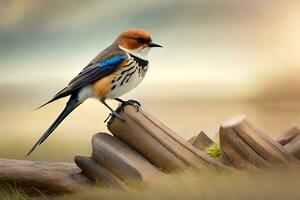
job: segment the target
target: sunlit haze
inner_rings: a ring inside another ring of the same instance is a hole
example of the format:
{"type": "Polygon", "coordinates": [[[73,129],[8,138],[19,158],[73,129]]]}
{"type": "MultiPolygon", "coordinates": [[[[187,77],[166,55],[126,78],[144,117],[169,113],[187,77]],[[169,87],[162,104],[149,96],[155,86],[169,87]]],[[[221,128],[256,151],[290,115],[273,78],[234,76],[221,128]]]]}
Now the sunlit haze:
{"type": "MultiPolygon", "coordinates": [[[[211,138],[215,135],[222,120],[237,114],[245,114],[261,124],[273,137],[292,123],[298,123],[300,119],[299,89],[300,81],[300,1],[254,0],[249,1],[231,0],[176,0],[144,1],[94,0],[90,1],[74,0],[25,0],[0,0],[0,110],[0,134],[2,138],[0,142],[0,157],[24,158],[26,151],[45,130],[63,109],[66,99],[60,100],[38,111],[32,110],[50,99],[54,94],[66,86],[71,79],[75,76],[102,50],[111,44],[120,33],[129,28],[136,27],[144,28],[151,33],[154,42],[161,44],[164,48],[151,50],[149,58],[150,66],[144,81],[133,91],[125,95],[124,99],[132,98],[140,101],[145,109],[187,139],[204,129],[211,138]],[[20,144],[12,153],[10,145],[13,141],[20,144]]],[[[106,126],[103,122],[109,112],[105,107],[95,100],[89,100],[69,116],[32,158],[35,159],[47,152],[47,160],[72,160],[75,152],[90,152],[90,137],[98,131],[107,131],[106,126]],[[62,149],[66,149],[62,154],[58,154],[62,149]]],[[[108,103],[115,108],[117,104],[111,101],[108,103]]]]}

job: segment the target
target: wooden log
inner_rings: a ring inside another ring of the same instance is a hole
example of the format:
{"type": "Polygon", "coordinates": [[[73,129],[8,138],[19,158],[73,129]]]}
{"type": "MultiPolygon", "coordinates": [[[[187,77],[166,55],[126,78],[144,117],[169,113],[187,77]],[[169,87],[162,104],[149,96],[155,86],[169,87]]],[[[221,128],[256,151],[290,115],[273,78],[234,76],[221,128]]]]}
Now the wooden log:
{"type": "Polygon", "coordinates": [[[96,182],[103,185],[104,186],[108,187],[112,187],[120,189],[124,189],[124,185],[121,180],[108,170],[101,166],[93,159],[89,156],[83,156],[77,155],[74,160],[76,164],[80,167],[83,172],[91,181],[96,182]]]}
{"type": "MultiPolygon", "coordinates": [[[[186,150],[189,150],[186,152],[190,153],[201,161],[202,165],[198,166],[200,168],[204,166],[207,166],[212,167],[212,166],[220,168],[224,167],[226,167],[210,158],[204,153],[191,145],[183,138],[175,132],[166,126],[157,119],[148,113],[144,110],[143,109],[141,113],[153,123],[160,127],[162,131],[172,139],[178,143],[178,144],[183,146],[186,150]]],[[[190,166],[195,166],[196,163],[197,165],[197,160],[195,164],[191,161],[187,161],[187,163],[190,163],[190,166]]],[[[159,138],[159,135],[156,137],[159,138]]]]}
{"type": "Polygon", "coordinates": [[[295,125],[290,125],[287,129],[278,136],[275,140],[279,143],[284,146],[285,145],[292,141],[295,138],[300,135],[300,129],[295,125]]]}
{"type": "Polygon", "coordinates": [[[230,164],[234,167],[241,170],[245,170],[255,166],[258,167],[264,167],[262,168],[270,167],[270,164],[266,161],[251,148],[233,129],[228,129],[230,128],[225,129],[221,128],[219,138],[220,136],[220,144],[222,159],[225,158],[230,160],[230,164]]]}
{"type": "MultiPolygon", "coordinates": [[[[223,122],[220,128],[220,140],[222,151],[226,143],[231,143],[231,146],[234,146],[235,150],[235,154],[242,155],[247,158],[247,153],[249,159],[253,159],[254,152],[268,162],[276,165],[279,164],[289,164],[297,160],[285,150],[281,145],[276,142],[261,128],[247,120],[244,115],[240,115],[242,116],[237,116],[223,122]],[[251,148],[254,151],[251,153],[251,148]],[[247,145],[249,148],[245,148],[247,145]]],[[[230,145],[225,148],[226,154],[232,161],[232,156],[230,150],[230,145]]],[[[259,159],[255,156],[256,160],[259,159]]]]}
{"type": "Polygon", "coordinates": [[[231,161],[228,157],[224,152],[223,153],[221,149],[221,155],[217,158],[217,162],[218,161],[227,166],[232,167],[233,165],[231,161]]]}
{"type": "Polygon", "coordinates": [[[285,150],[289,153],[295,157],[299,160],[300,160],[300,135],[297,136],[292,140],[284,146],[285,150]]]}
{"type": "Polygon", "coordinates": [[[125,119],[125,123],[118,118],[113,117],[108,124],[108,128],[113,135],[128,145],[139,153],[157,167],[170,172],[176,170],[189,166],[201,169],[211,166],[216,166],[220,167],[221,165],[215,161],[209,158],[202,152],[194,147],[179,136],[156,119],[147,113],[141,108],[138,111],[135,106],[127,105],[118,110],[119,114],[125,119]]]}
{"type": "Polygon", "coordinates": [[[93,151],[92,156],[97,162],[110,171],[118,177],[123,180],[132,179],[139,181],[148,181],[163,174],[148,161],[140,155],[118,139],[117,138],[105,133],[98,133],[93,137],[92,142],[93,151]]]}
{"type": "Polygon", "coordinates": [[[188,140],[188,142],[192,144],[193,146],[202,151],[206,149],[208,147],[214,143],[202,130],[198,135],[195,136],[188,140]]]}
{"type": "Polygon", "coordinates": [[[108,128],[112,133],[115,136],[124,142],[139,153],[157,167],[162,170],[171,172],[185,167],[184,161],[182,161],[168,150],[168,149],[156,140],[149,134],[146,132],[142,126],[138,124],[132,119],[126,115],[122,113],[121,115],[126,119],[125,123],[116,118],[112,119],[111,123],[109,123],[108,128]]]}
{"type": "Polygon", "coordinates": [[[193,143],[195,140],[197,136],[198,135],[195,135],[193,136],[189,139],[187,141],[188,143],[193,144],[193,143]]]}
{"type": "Polygon", "coordinates": [[[70,163],[66,163],[60,162],[56,163],[42,162],[37,162],[21,160],[0,159],[0,186],[5,187],[9,185],[19,188],[23,191],[29,194],[39,194],[43,193],[48,195],[55,194],[78,191],[87,187],[91,185],[91,182],[85,176],[81,174],[81,170],[74,164],[70,163]]]}

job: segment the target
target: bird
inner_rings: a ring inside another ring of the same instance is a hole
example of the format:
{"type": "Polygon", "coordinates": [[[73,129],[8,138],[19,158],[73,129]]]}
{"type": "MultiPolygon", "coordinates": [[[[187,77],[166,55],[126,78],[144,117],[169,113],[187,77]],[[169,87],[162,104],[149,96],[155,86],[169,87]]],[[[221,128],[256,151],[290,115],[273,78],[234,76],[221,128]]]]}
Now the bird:
{"type": "Polygon", "coordinates": [[[150,34],[146,30],[139,28],[131,28],[120,34],[112,44],[102,51],[76,76],[69,82],[69,84],[60,91],[50,100],[39,107],[38,109],[47,105],[59,99],[69,96],[69,100],[67,102],[65,107],[61,113],[35,144],[32,147],[27,154],[28,157],[34,150],[37,146],[42,144],[67,116],[87,99],[92,98],[96,98],[110,110],[112,116],[116,116],[123,121],[125,120],[106,103],[107,98],[124,103],[119,97],[127,93],[136,87],[143,79],[148,69],[149,60],[147,60],[147,56],[152,48],[162,46],[153,42],[150,34]]]}

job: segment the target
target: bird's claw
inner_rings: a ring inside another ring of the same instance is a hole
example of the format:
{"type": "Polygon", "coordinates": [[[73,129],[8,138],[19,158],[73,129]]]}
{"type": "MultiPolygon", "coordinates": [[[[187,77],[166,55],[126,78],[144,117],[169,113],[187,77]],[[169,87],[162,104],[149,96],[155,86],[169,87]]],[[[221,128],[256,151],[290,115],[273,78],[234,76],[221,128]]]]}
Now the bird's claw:
{"type": "Polygon", "coordinates": [[[135,100],[131,99],[130,98],[127,102],[130,104],[138,104],[136,105],[141,106],[141,103],[135,100]]]}
{"type": "Polygon", "coordinates": [[[118,114],[117,112],[113,111],[113,112],[109,114],[109,116],[105,119],[104,123],[108,122],[112,117],[116,117],[122,121],[123,122],[125,122],[125,119],[118,114]]]}
{"type": "Polygon", "coordinates": [[[132,99],[128,99],[130,100],[126,101],[123,103],[122,103],[121,107],[122,105],[122,109],[127,105],[131,105],[135,107],[137,112],[139,111],[141,104],[137,101],[132,99]]]}
{"type": "Polygon", "coordinates": [[[122,122],[125,122],[125,119],[118,114],[119,112],[123,111],[124,107],[127,105],[131,105],[135,107],[137,112],[139,111],[141,105],[138,101],[131,99],[127,101],[124,101],[123,100],[119,99],[118,100],[120,103],[122,100],[121,106],[118,107],[116,111],[111,112],[107,118],[105,119],[104,123],[108,122],[109,123],[110,123],[112,118],[115,117],[119,118],[122,122]]]}

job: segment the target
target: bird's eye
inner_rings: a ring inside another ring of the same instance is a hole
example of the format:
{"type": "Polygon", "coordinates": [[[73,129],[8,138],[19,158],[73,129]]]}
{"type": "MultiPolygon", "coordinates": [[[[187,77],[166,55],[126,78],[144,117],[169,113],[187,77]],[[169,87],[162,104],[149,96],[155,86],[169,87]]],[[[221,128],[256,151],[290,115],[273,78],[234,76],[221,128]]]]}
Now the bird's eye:
{"type": "Polygon", "coordinates": [[[143,38],[138,38],[136,39],[138,43],[142,43],[142,44],[146,43],[146,40],[143,38]]]}

